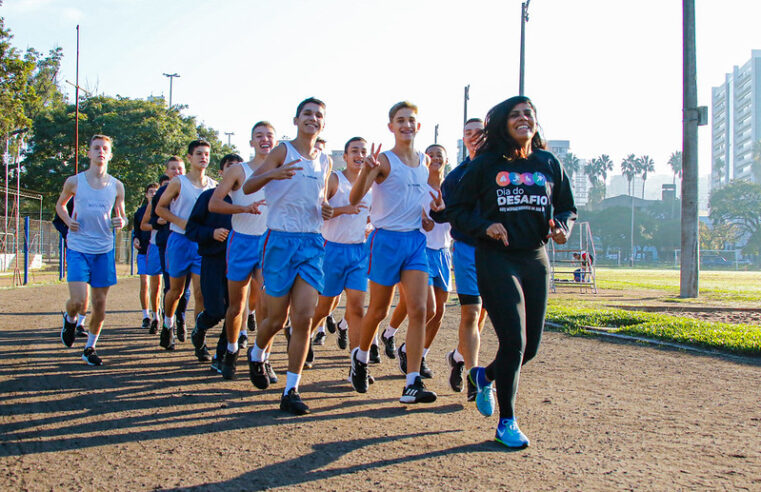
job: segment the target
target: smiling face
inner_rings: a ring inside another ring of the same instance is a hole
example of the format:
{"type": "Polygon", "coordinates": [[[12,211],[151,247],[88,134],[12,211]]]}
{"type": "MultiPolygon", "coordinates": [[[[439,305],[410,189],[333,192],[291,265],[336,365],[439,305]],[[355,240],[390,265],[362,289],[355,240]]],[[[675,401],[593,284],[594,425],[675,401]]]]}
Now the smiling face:
{"type": "Polygon", "coordinates": [[[297,126],[299,132],[305,135],[316,135],[320,133],[324,127],[325,109],[324,107],[316,103],[308,102],[310,103],[305,104],[298,116],[294,120],[294,125],[297,126]]]}
{"type": "Polygon", "coordinates": [[[275,130],[271,127],[264,125],[260,125],[253,130],[250,145],[254,148],[257,155],[267,155],[277,144],[277,140],[275,130]]]}
{"type": "Polygon", "coordinates": [[[474,154],[484,130],[484,123],[480,121],[473,121],[465,125],[463,133],[463,141],[469,153],[472,155],[474,154]]]}
{"type": "Polygon", "coordinates": [[[171,179],[179,175],[185,174],[185,166],[183,161],[179,160],[171,160],[166,163],[166,167],[165,174],[171,179]]]}
{"type": "Polygon", "coordinates": [[[425,153],[430,157],[429,174],[431,176],[435,175],[443,177],[444,170],[448,160],[446,152],[444,148],[438,145],[435,145],[428,148],[425,153]]]}
{"type": "Polygon", "coordinates": [[[111,143],[107,140],[95,138],[90,144],[90,147],[88,151],[88,155],[91,165],[106,165],[110,160],[112,156],[111,143]]]}
{"type": "Polygon", "coordinates": [[[388,125],[389,130],[393,133],[397,141],[410,141],[414,140],[415,136],[420,129],[421,125],[417,120],[417,114],[415,110],[411,108],[404,107],[396,111],[388,125]]]}
{"type": "Polygon", "coordinates": [[[525,102],[517,104],[508,114],[507,121],[507,129],[508,133],[519,145],[524,146],[532,140],[537,130],[535,113],[533,107],[528,103],[525,102]]]}
{"type": "Polygon", "coordinates": [[[367,143],[361,140],[350,142],[346,151],[343,155],[343,159],[347,163],[347,167],[351,170],[358,173],[361,168],[364,159],[367,155],[367,143]]]}
{"type": "Polygon", "coordinates": [[[210,147],[206,145],[199,145],[193,149],[193,153],[188,155],[188,158],[193,169],[202,170],[206,169],[208,167],[210,159],[210,147]]]}

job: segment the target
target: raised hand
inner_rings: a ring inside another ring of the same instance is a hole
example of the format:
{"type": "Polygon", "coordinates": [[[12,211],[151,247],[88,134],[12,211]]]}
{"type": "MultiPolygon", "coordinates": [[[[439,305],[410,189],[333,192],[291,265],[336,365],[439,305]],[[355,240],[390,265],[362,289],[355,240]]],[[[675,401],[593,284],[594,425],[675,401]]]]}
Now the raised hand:
{"type": "Polygon", "coordinates": [[[381,151],[382,144],[379,144],[377,150],[376,149],[374,143],[371,146],[371,152],[364,158],[363,165],[371,169],[373,169],[379,166],[380,162],[378,158],[381,151]]]}
{"type": "Polygon", "coordinates": [[[445,205],[442,196],[441,190],[437,190],[435,195],[433,192],[429,192],[429,193],[433,200],[430,203],[430,209],[433,211],[439,212],[445,209],[445,205]]]}
{"type": "Polygon", "coordinates": [[[506,247],[509,245],[507,232],[503,224],[499,223],[493,223],[487,228],[486,232],[487,236],[493,239],[502,241],[502,242],[506,247]]]}
{"type": "Polygon", "coordinates": [[[291,179],[295,175],[297,170],[303,170],[303,167],[296,167],[295,164],[299,163],[303,159],[299,159],[286,163],[270,171],[270,175],[271,179],[276,180],[282,180],[291,179]]]}

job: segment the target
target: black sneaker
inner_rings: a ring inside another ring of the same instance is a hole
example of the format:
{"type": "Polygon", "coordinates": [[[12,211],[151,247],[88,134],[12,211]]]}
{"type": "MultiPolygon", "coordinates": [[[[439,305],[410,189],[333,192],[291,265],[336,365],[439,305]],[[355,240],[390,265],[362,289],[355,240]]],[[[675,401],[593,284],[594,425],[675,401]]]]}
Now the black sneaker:
{"type": "Polygon", "coordinates": [[[211,370],[221,374],[222,370],[221,369],[221,359],[217,357],[215,355],[211,362],[210,366],[211,370]]]}
{"type": "Polygon", "coordinates": [[[295,415],[304,415],[310,413],[309,407],[302,401],[299,394],[295,388],[291,388],[288,393],[283,395],[281,399],[280,408],[283,411],[291,413],[295,415]]]}
{"type": "Polygon", "coordinates": [[[474,402],[476,399],[478,392],[476,385],[472,383],[469,377],[466,377],[467,389],[467,401],[470,402],[474,402]]]}
{"type": "Polygon", "coordinates": [[[200,329],[197,325],[191,333],[191,341],[195,349],[198,350],[206,345],[206,336],[205,331],[200,329]]]}
{"type": "Polygon", "coordinates": [[[270,379],[265,366],[266,362],[253,361],[251,358],[251,352],[253,348],[252,346],[247,352],[247,357],[249,365],[249,374],[252,384],[259,389],[267,389],[270,383],[270,379]]]}
{"type": "Polygon", "coordinates": [[[402,403],[407,403],[411,404],[418,403],[431,403],[435,401],[437,397],[435,393],[426,389],[421,377],[419,376],[415,378],[414,383],[405,387],[400,401],[402,403]]]}
{"type": "Polygon", "coordinates": [[[325,344],[326,336],[325,332],[317,332],[313,340],[313,344],[316,345],[321,346],[325,344]]]}
{"type": "Polygon", "coordinates": [[[151,323],[148,331],[150,335],[151,334],[154,335],[158,333],[158,319],[154,319],[151,323]]]}
{"type": "Polygon", "coordinates": [[[464,380],[463,378],[464,366],[464,362],[459,362],[454,359],[454,351],[452,351],[447,353],[446,358],[448,364],[450,368],[449,384],[453,391],[458,392],[462,392],[464,380]]]}
{"type": "Polygon", "coordinates": [[[314,361],[314,353],[311,340],[310,341],[309,346],[306,358],[305,360],[304,367],[305,368],[309,369],[313,367],[314,361]]]}
{"type": "Polygon", "coordinates": [[[60,336],[62,343],[67,347],[71,347],[75,341],[76,335],[76,322],[71,323],[67,321],[67,316],[64,312],[63,317],[63,325],[60,336]]]}
{"type": "Polygon", "coordinates": [[[200,362],[207,362],[211,360],[212,360],[211,354],[208,350],[206,345],[205,344],[200,348],[196,348],[195,350],[195,354],[199,361],[200,362]]]}
{"type": "Polygon", "coordinates": [[[176,337],[179,342],[186,342],[186,336],[185,319],[177,317],[176,320],[176,337]]]}
{"type": "Polygon", "coordinates": [[[397,350],[399,366],[399,368],[403,375],[407,375],[407,355],[403,348],[407,345],[403,343],[397,350]]]}
{"type": "Polygon", "coordinates": [[[255,332],[256,328],[256,323],[255,316],[252,312],[248,315],[247,322],[247,328],[248,332],[253,334],[255,332]]]}
{"type": "Polygon", "coordinates": [[[248,336],[245,334],[240,333],[238,341],[239,349],[246,351],[248,347],[248,336]]]}
{"type": "Polygon", "coordinates": [[[171,329],[165,325],[163,325],[161,330],[160,337],[160,346],[165,349],[170,351],[175,349],[175,345],[173,342],[173,335],[171,329]]]}
{"type": "Polygon", "coordinates": [[[433,378],[433,371],[427,366],[425,357],[424,356],[421,360],[420,369],[420,374],[422,378],[431,379],[433,378]]]}
{"type": "Polygon", "coordinates": [[[326,323],[326,327],[329,333],[333,334],[336,332],[337,326],[337,325],[332,315],[328,315],[326,318],[325,323],[326,323]]]}
{"type": "Polygon", "coordinates": [[[94,347],[88,347],[83,350],[82,358],[88,365],[93,366],[102,366],[102,361],[96,352],[94,347]]]}
{"type": "Polygon", "coordinates": [[[278,378],[277,375],[269,361],[265,361],[264,364],[265,371],[269,380],[269,384],[274,384],[278,382],[278,378]]]}
{"type": "Polygon", "coordinates": [[[221,370],[222,377],[227,380],[231,380],[235,379],[236,373],[237,368],[236,368],[239,351],[233,352],[226,351],[225,355],[222,361],[221,370]]]}
{"type": "Polygon", "coordinates": [[[76,330],[76,337],[79,338],[84,338],[88,337],[89,333],[84,327],[83,325],[77,325],[76,330]]]}
{"type": "Polygon", "coordinates": [[[379,353],[379,348],[377,344],[372,344],[369,351],[369,363],[374,364],[378,364],[382,361],[381,360],[379,353]]]}
{"type": "Polygon", "coordinates": [[[151,323],[151,319],[149,317],[145,317],[142,321],[142,329],[146,330],[149,329],[150,323],[151,323]]]}
{"type": "Polygon", "coordinates": [[[368,364],[362,362],[357,359],[358,348],[356,348],[352,351],[351,360],[351,383],[356,392],[362,393],[366,393],[369,385],[368,376],[368,364]]]}
{"type": "Polygon", "coordinates": [[[394,336],[386,338],[385,335],[385,329],[383,334],[381,334],[380,339],[384,345],[385,349],[386,356],[391,359],[396,359],[396,349],[394,336]]]}
{"type": "Polygon", "coordinates": [[[342,350],[346,349],[348,345],[348,328],[344,329],[337,327],[337,343],[338,347],[342,350]]]}

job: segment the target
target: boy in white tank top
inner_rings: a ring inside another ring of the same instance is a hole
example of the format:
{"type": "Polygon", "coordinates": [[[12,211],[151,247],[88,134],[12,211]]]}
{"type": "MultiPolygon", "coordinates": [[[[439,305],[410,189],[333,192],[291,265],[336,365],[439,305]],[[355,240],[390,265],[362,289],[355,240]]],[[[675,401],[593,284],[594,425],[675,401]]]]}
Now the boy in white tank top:
{"type": "MultiPolygon", "coordinates": [[[[239,348],[238,342],[247,300],[253,297],[257,306],[256,313],[258,325],[262,323],[264,316],[260,293],[263,283],[259,253],[260,239],[266,228],[266,211],[263,189],[248,195],[242,191],[243,184],[263,162],[277,143],[274,127],[269,122],[261,121],[253,125],[251,143],[255,151],[254,160],[242,163],[227,170],[222,181],[215,190],[209,203],[209,211],[217,213],[233,215],[232,224],[233,230],[228,240],[227,260],[227,279],[229,298],[229,304],[226,314],[226,329],[227,351],[222,361],[222,374],[225,379],[233,379],[236,372],[237,356],[239,348]],[[229,195],[233,203],[226,203],[224,198],[229,195]]],[[[269,374],[272,370],[267,359],[265,365],[269,374]]]]}
{"type": "Polygon", "coordinates": [[[299,104],[293,122],[298,127],[297,137],[293,141],[281,143],[243,186],[244,193],[251,193],[264,188],[268,207],[267,231],[262,241],[261,258],[265,289],[266,318],[258,329],[255,344],[249,349],[248,356],[251,381],[257,388],[264,389],[270,385],[266,372],[264,351],[276,333],[283,328],[290,308],[292,332],[288,351],[289,357],[286,386],[281,401],[280,409],[300,416],[310,412],[298,394],[298,386],[308,349],[310,328],[319,292],[323,287],[323,271],[324,241],[319,233],[322,221],[332,216],[332,209],[325,198],[325,190],[332,166],[330,158],[315,148],[316,139],[324,127],[325,103],[310,97],[299,104]]]}
{"type": "Polygon", "coordinates": [[[66,303],[61,339],[65,346],[71,347],[75,340],[77,315],[86,301],[89,283],[91,288],[92,308],[88,338],[81,358],[91,366],[100,366],[103,362],[94,350],[104,321],[107,294],[110,286],[117,283],[114,254],[114,231],[123,228],[126,223],[124,205],[125,191],[122,183],[107,173],[108,163],[112,156],[112,139],[104,135],[93,135],[88,153],[90,165],[86,171],[67,179],[56,204],[56,211],[69,229],[67,240],[68,249],[67,254],[68,265],[67,278],[70,296],[66,303]],[[74,196],[74,210],[70,217],[65,205],[74,196]],[[110,216],[115,209],[116,216],[110,216]]]}
{"type": "MultiPolygon", "coordinates": [[[[184,229],[196,198],[205,190],[216,186],[216,181],[206,175],[206,170],[209,164],[211,147],[208,141],[200,139],[191,142],[188,147],[188,159],[190,166],[187,175],[179,175],[172,179],[157,204],[156,213],[170,223],[171,232],[167,242],[166,255],[166,263],[170,279],[170,285],[164,300],[164,321],[160,336],[160,346],[168,350],[174,350],[174,332],[175,312],[179,299],[183,292],[187,274],[191,272],[194,302],[194,320],[203,309],[203,298],[200,287],[200,274],[201,258],[198,252],[198,244],[184,237],[184,229]]],[[[185,341],[184,325],[183,332],[178,331],[177,336],[180,341],[185,341]]]]}
{"type": "Polygon", "coordinates": [[[380,145],[365,158],[363,167],[351,191],[350,202],[356,206],[372,186],[373,194],[371,220],[376,228],[368,239],[370,252],[369,262],[370,298],[368,310],[362,319],[360,345],[351,352],[352,369],[351,374],[352,384],[356,391],[363,393],[367,391],[369,380],[367,365],[369,361],[369,351],[379,325],[388,314],[392,300],[395,284],[401,282],[400,295],[405,296],[409,318],[406,344],[407,378],[400,402],[405,403],[429,403],[436,400],[436,394],[426,389],[419,372],[424,344],[428,277],[428,262],[425,250],[426,240],[420,229],[424,213],[422,204],[427,192],[429,158],[414,149],[414,139],[421,126],[417,119],[417,107],[407,100],[394,105],[390,110],[388,128],[394,134],[395,144],[392,151],[380,154],[380,145]]]}

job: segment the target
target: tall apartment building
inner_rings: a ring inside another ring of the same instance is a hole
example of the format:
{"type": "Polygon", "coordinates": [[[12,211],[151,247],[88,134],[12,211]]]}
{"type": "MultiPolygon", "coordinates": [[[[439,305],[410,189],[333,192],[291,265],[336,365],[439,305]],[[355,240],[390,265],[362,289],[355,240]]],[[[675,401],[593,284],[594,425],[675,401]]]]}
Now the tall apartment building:
{"type": "MultiPolygon", "coordinates": [[[[583,167],[588,163],[586,159],[580,159],[579,166],[579,170],[574,173],[571,180],[571,184],[576,206],[583,206],[587,204],[588,200],[588,193],[591,186],[583,167]]],[[[547,149],[555,155],[562,163],[566,154],[570,152],[570,141],[566,140],[547,140],[547,149]]]]}
{"type": "Polygon", "coordinates": [[[712,172],[711,181],[713,186],[721,186],[734,179],[756,180],[751,170],[754,143],[761,141],[761,50],[752,50],[751,58],[742,67],[734,66],[732,73],[726,73],[724,84],[712,88],[712,172]]]}

